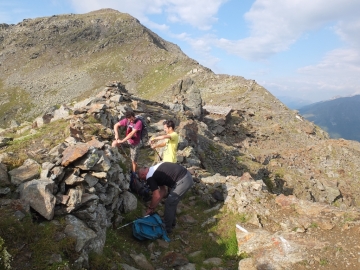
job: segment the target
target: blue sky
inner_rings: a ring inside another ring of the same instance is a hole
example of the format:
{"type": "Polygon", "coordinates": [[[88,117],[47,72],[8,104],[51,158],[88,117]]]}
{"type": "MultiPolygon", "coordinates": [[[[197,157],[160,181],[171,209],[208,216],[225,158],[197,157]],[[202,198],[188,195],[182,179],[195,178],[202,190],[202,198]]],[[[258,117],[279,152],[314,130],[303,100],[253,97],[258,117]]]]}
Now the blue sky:
{"type": "Polygon", "coordinates": [[[80,14],[103,8],[111,8],[130,14],[140,20],[141,23],[165,39],[178,45],[190,57],[219,74],[236,75],[255,80],[276,96],[287,96],[299,98],[314,102],[329,99],[335,96],[345,96],[360,94],[360,18],[358,14],[360,7],[360,0],[210,0],[70,0],[0,0],[0,23],[16,24],[24,19],[71,13],[80,14]]]}

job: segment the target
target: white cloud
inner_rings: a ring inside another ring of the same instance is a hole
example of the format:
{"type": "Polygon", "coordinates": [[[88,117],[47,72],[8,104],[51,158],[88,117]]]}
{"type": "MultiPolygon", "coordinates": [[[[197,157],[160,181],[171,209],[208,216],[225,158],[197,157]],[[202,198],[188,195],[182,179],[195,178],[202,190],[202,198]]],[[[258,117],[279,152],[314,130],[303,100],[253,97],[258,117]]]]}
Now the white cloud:
{"type": "Polygon", "coordinates": [[[276,53],[288,50],[293,43],[308,31],[316,29],[329,23],[338,23],[334,31],[350,44],[355,40],[357,44],[360,39],[355,33],[359,33],[359,27],[354,25],[360,24],[356,11],[360,9],[360,1],[348,0],[339,1],[317,0],[294,0],[290,1],[276,0],[272,1],[264,0],[257,0],[243,18],[248,22],[250,29],[250,36],[240,40],[235,40],[219,39],[216,45],[224,49],[228,52],[249,60],[263,60],[276,53]]]}
{"type": "Polygon", "coordinates": [[[158,30],[163,31],[164,31],[164,32],[169,30],[169,26],[165,24],[158,24],[154,22],[150,21],[146,19],[142,22],[145,23],[149,28],[158,30]]]}
{"type": "Polygon", "coordinates": [[[338,95],[345,96],[359,93],[360,89],[360,55],[358,50],[350,49],[337,49],[327,53],[325,57],[320,62],[315,65],[307,66],[299,69],[298,74],[285,78],[275,78],[270,82],[264,82],[263,85],[276,94],[306,97],[315,101],[323,100],[338,95]]]}
{"type": "Polygon", "coordinates": [[[334,28],[335,31],[341,38],[343,40],[348,44],[353,47],[360,47],[360,37],[359,33],[360,27],[360,19],[356,18],[357,19],[343,21],[342,19],[334,28]]]}
{"type": "Polygon", "coordinates": [[[147,16],[153,14],[165,14],[169,22],[188,24],[196,28],[204,30],[208,30],[217,19],[215,16],[217,14],[218,10],[223,3],[227,2],[227,0],[199,0],[195,1],[191,0],[152,0],[154,1],[142,0],[131,1],[125,0],[86,0],[88,1],[71,0],[71,3],[78,12],[83,13],[103,8],[112,8],[130,14],[138,19],[142,22],[150,22],[147,16]]]}
{"type": "Polygon", "coordinates": [[[358,50],[352,49],[337,49],[328,53],[321,62],[316,65],[304,67],[300,69],[299,68],[299,72],[305,74],[313,73],[314,71],[326,73],[327,75],[336,74],[340,74],[352,76],[358,75],[360,72],[360,55],[358,50]]]}
{"type": "Polygon", "coordinates": [[[174,22],[187,23],[197,28],[204,30],[209,30],[213,24],[217,21],[216,15],[221,5],[228,1],[226,0],[199,0],[195,1],[183,0],[168,0],[166,11],[169,15],[169,19],[174,22]]]}
{"type": "Polygon", "coordinates": [[[350,49],[338,49],[330,52],[325,56],[323,60],[316,65],[304,67],[299,70],[300,76],[305,76],[308,83],[312,83],[315,89],[326,90],[336,94],[343,93],[350,94],[360,90],[360,55],[358,50],[350,49]]]}
{"type": "Polygon", "coordinates": [[[189,44],[197,55],[198,56],[196,60],[203,65],[207,67],[216,72],[219,70],[217,65],[222,60],[217,57],[213,56],[211,53],[211,48],[210,44],[212,43],[213,37],[210,35],[206,35],[202,37],[197,38],[193,38],[187,33],[182,32],[184,33],[176,34],[170,34],[172,37],[185,42],[189,44]]]}

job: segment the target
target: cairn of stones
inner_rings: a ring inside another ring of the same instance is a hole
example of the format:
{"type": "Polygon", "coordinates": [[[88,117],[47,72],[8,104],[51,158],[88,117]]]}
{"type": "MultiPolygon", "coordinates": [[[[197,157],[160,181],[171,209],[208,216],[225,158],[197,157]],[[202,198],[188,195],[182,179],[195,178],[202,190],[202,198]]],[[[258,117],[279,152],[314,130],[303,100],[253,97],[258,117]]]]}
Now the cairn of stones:
{"type": "Polygon", "coordinates": [[[69,119],[70,136],[63,142],[53,148],[47,153],[48,161],[41,164],[32,159],[26,160],[23,165],[9,172],[11,184],[15,185],[24,209],[29,212],[33,210],[48,220],[52,220],[57,216],[64,216],[66,223],[65,234],[76,238],[76,251],[81,254],[77,263],[86,267],[89,251],[101,253],[105,244],[106,234],[106,229],[115,224],[120,224],[122,219],[121,214],[135,210],[137,206],[137,199],[132,193],[128,192],[130,176],[120,166],[121,161],[125,164],[125,157],[115,148],[111,147],[111,142],[84,133],[84,119],[92,116],[103,126],[108,139],[112,138],[112,127],[128,108],[127,102],[121,105],[121,101],[128,101],[130,96],[121,83],[115,82],[106,86],[105,90],[100,93],[95,97],[87,99],[72,106],[62,106],[56,110],[46,112],[42,117],[38,117],[31,127],[35,128],[60,118],[69,119]]]}

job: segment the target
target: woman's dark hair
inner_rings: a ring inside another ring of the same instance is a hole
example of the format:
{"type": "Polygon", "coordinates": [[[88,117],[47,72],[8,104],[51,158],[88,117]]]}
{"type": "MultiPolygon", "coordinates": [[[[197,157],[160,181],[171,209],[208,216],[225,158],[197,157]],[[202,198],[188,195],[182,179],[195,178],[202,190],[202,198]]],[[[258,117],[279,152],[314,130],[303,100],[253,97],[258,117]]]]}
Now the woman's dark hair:
{"type": "Polygon", "coordinates": [[[172,127],[173,131],[175,128],[175,123],[171,120],[165,120],[164,122],[163,120],[163,125],[165,125],[169,128],[170,127],[172,127]]]}
{"type": "Polygon", "coordinates": [[[126,111],[125,114],[125,118],[127,118],[127,119],[131,117],[135,117],[135,113],[132,111],[126,111]]]}

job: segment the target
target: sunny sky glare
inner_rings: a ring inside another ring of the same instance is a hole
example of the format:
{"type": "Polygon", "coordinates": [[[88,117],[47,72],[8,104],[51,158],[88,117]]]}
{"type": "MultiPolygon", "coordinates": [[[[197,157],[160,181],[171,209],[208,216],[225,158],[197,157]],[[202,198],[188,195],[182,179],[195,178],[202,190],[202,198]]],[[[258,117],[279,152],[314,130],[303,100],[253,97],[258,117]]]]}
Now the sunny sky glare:
{"type": "Polygon", "coordinates": [[[178,44],[185,54],[219,74],[237,75],[254,80],[276,96],[291,96],[314,102],[329,99],[335,96],[348,96],[360,93],[360,18],[358,14],[360,7],[360,0],[354,0],[217,0],[97,0],[0,0],[0,23],[17,24],[24,19],[72,13],[80,14],[103,8],[112,8],[136,17],[144,25],[166,40],[178,44]]]}

